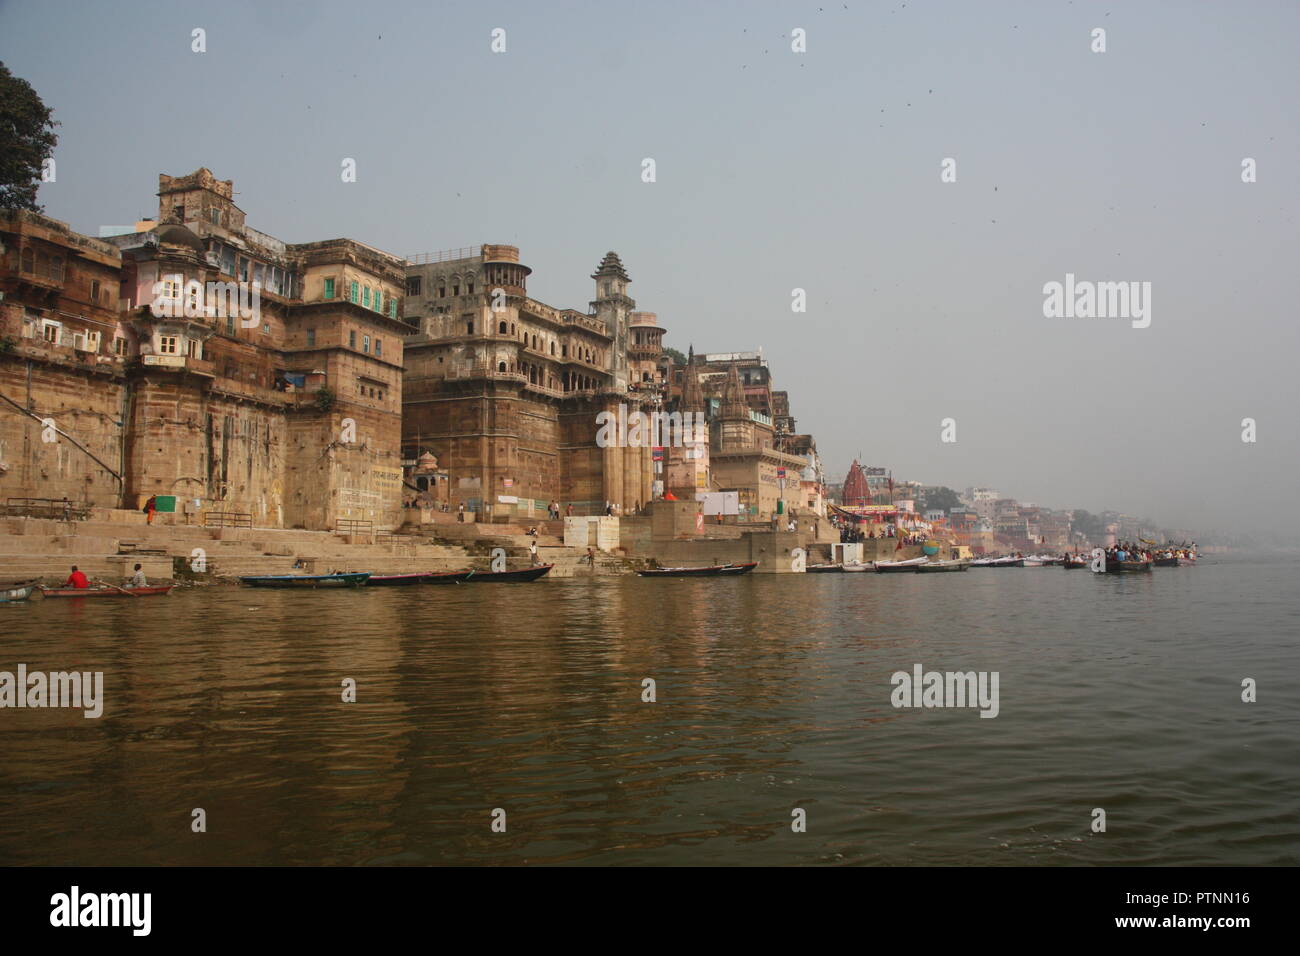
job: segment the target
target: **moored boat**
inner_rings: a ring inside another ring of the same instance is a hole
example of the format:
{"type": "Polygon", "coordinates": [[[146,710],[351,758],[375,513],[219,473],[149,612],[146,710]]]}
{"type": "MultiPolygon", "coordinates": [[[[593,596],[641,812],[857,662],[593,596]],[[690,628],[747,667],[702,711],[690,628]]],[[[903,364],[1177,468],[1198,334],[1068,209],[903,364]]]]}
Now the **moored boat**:
{"type": "Polygon", "coordinates": [[[1067,557],[1062,560],[1062,567],[1065,569],[1078,569],[1087,568],[1089,564],[1088,558],[1076,558],[1067,557]]]}
{"type": "Polygon", "coordinates": [[[6,603],[26,600],[36,589],[36,584],[30,583],[31,584],[11,585],[4,585],[0,586],[0,603],[6,603]]]}
{"type": "Polygon", "coordinates": [[[240,577],[240,581],[248,586],[268,588],[322,588],[359,587],[365,585],[371,576],[369,572],[347,572],[317,575],[261,575],[240,577]]]}
{"type": "Polygon", "coordinates": [[[757,562],[699,567],[674,567],[639,570],[635,573],[641,576],[665,577],[670,576],[732,576],[747,573],[757,566],[757,562]]]}
{"type": "Polygon", "coordinates": [[[844,573],[845,567],[841,564],[817,564],[815,565],[809,565],[805,568],[807,573],[844,573]]]}
{"type": "Polygon", "coordinates": [[[380,586],[402,586],[432,584],[449,584],[460,583],[468,579],[474,573],[471,569],[446,572],[419,572],[402,574],[370,575],[365,585],[369,587],[380,586]]]}
{"type": "Polygon", "coordinates": [[[158,596],[166,595],[175,587],[173,585],[130,588],[96,587],[88,588],[39,588],[46,598],[112,598],[158,596]]]}
{"type": "Polygon", "coordinates": [[[489,571],[472,571],[463,580],[467,583],[481,583],[485,582],[498,583],[521,582],[534,581],[548,574],[554,566],[552,563],[519,569],[495,572],[489,571]]]}
{"type": "Polygon", "coordinates": [[[875,570],[879,573],[915,572],[921,565],[928,563],[928,558],[922,557],[895,562],[884,562],[878,561],[874,562],[875,570]]]}
{"type": "Polygon", "coordinates": [[[843,566],[843,571],[849,573],[874,572],[873,564],[856,562],[846,562],[843,566]]]}
{"type": "Polygon", "coordinates": [[[1023,567],[1025,563],[1025,558],[1007,557],[999,557],[1001,558],[978,559],[971,562],[971,567],[999,568],[1018,567],[1023,567]]]}
{"type": "Polygon", "coordinates": [[[931,561],[925,564],[919,565],[916,569],[918,573],[955,572],[959,572],[966,571],[970,565],[970,561],[958,560],[931,561]]]}

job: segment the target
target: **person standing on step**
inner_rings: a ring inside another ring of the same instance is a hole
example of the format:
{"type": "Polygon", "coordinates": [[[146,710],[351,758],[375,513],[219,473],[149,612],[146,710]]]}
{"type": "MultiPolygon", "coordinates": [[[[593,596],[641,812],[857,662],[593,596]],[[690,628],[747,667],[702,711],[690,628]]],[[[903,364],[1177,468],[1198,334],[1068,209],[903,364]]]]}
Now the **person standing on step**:
{"type": "Polygon", "coordinates": [[[535,567],[540,564],[538,553],[538,548],[535,536],[530,542],[529,548],[529,552],[532,563],[535,567]]]}

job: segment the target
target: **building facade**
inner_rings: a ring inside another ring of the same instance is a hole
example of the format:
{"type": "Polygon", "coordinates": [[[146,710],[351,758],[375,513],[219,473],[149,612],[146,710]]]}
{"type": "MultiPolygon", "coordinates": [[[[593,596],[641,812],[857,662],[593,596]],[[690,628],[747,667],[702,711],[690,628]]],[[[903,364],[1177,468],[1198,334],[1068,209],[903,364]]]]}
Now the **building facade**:
{"type": "Polygon", "coordinates": [[[638,313],[627,289],[631,280],[617,254],[609,252],[592,275],[597,291],[586,312],[549,306],[528,296],[527,279],[531,273],[514,246],[486,244],[411,258],[406,268],[407,322],[403,400],[403,451],[408,462],[430,452],[447,467],[451,503],[486,517],[532,516],[554,501],[578,514],[603,514],[608,507],[625,514],[643,507],[655,497],[653,444],[599,441],[602,415],[650,414],[663,408],[659,365],[662,331],[652,313],[638,313]]]}

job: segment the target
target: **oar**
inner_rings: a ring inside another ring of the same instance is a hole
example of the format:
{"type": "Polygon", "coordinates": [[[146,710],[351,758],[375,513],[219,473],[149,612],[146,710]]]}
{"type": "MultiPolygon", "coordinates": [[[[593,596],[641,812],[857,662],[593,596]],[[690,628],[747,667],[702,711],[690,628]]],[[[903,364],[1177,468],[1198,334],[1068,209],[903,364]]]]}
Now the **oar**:
{"type": "Polygon", "coordinates": [[[139,595],[131,591],[117,586],[104,581],[96,580],[95,583],[104,585],[115,590],[133,597],[138,599],[139,595]]]}

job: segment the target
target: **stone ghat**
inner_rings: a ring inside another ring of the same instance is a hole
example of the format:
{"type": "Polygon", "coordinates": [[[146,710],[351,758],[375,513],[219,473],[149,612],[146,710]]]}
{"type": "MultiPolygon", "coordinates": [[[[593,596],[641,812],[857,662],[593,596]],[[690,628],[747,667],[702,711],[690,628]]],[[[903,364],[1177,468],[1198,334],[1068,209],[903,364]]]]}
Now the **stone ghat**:
{"type": "MultiPolygon", "coordinates": [[[[40,579],[46,583],[62,583],[74,564],[91,577],[116,582],[128,577],[137,561],[151,581],[178,579],[196,583],[218,583],[251,574],[323,573],[335,570],[364,570],[376,573],[405,573],[454,570],[467,567],[486,568],[492,547],[504,547],[510,568],[529,566],[531,562],[528,547],[532,539],[520,529],[501,526],[467,526],[465,540],[452,543],[418,535],[371,536],[284,529],[225,529],[163,524],[151,525],[97,516],[88,521],[70,522],[28,518],[0,519],[0,580],[40,579]]],[[[563,547],[553,535],[538,538],[540,562],[556,564],[548,578],[631,572],[623,560],[602,555],[592,568],[584,550],[563,547]]]]}

